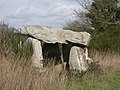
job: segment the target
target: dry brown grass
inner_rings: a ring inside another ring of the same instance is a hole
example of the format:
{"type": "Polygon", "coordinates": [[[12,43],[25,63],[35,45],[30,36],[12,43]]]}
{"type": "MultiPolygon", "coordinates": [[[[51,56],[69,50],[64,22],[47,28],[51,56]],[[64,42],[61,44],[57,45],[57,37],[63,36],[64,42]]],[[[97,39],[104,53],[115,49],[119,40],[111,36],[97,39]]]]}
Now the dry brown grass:
{"type": "MultiPolygon", "coordinates": [[[[13,58],[1,56],[0,59],[0,90],[57,90],[66,90],[67,85],[67,81],[68,81],[66,72],[61,70],[61,66],[55,66],[49,67],[46,72],[41,73],[40,74],[39,69],[32,67],[30,62],[22,59],[16,60],[12,60],[16,58],[13,58]]],[[[88,72],[83,76],[88,78],[93,77],[94,77],[97,75],[103,74],[108,74],[115,73],[120,70],[120,55],[115,53],[103,52],[99,52],[95,51],[93,52],[92,52],[90,56],[93,57],[94,61],[97,62],[92,68],[91,71],[88,72]]]]}
{"type": "MultiPolygon", "coordinates": [[[[66,72],[61,70],[61,66],[55,66],[49,67],[46,72],[41,73],[40,74],[39,69],[32,67],[30,62],[23,59],[13,60],[16,58],[13,58],[1,56],[0,59],[0,90],[66,90],[67,85],[68,81],[67,75],[66,72]]],[[[118,54],[106,52],[101,52],[93,51],[90,56],[93,57],[94,61],[97,62],[94,66],[93,65],[92,71],[88,72],[83,76],[88,78],[92,77],[95,77],[95,75],[100,75],[102,72],[103,76],[104,74],[108,74],[115,73],[120,70],[120,55],[118,54]]]]}
{"type": "Polygon", "coordinates": [[[102,72],[109,73],[113,73],[120,70],[120,55],[116,53],[105,52],[99,53],[101,52],[95,52],[93,53],[94,57],[93,58],[96,63],[98,61],[99,66],[100,64],[100,68],[104,71],[102,72]]]}
{"type": "MultiPolygon", "coordinates": [[[[45,72],[42,73],[41,74],[39,69],[34,67],[31,65],[31,61],[29,59],[31,54],[33,54],[28,50],[31,48],[24,48],[23,46],[23,49],[18,47],[19,42],[20,40],[24,41],[25,39],[26,38],[22,36],[17,33],[16,34],[8,28],[4,29],[0,29],[0,90],[64,90],[66,89],[67,79],[67,75],[65,71],[60,69],[62,68],[58,66],[54,66],[54,65],[48,68],[46,67],[47,68],[45,72]],[[26,57],[27,54],[29,58],[26,57]]],[[[29,44],[27,47],[30,46],[29,44]]]]}
{"type": "Polygon", "coordinates": [[[18,61],[16,62],[11,62],[14,61],[10,58],[0,57],[0,90],[64,90],[66,89],[67,79],[66,73],[63,71],[56,71],[53,66],[45,72],[44,73],[40,73],[39,70],[31,66],[30,63],[26,64],[27,65],[23,64],[24,62],[16,60],[18,61]]]}
{"type": "Polygon", "coordinates": [[[112,74],[117,72],[120,71],[120,55],[116,53],[107,52],[103,52],[93,51],[90,53],[90,57],[92,57],[95,63],[92,65],[91,66],[90,70],[88,70],[88,72],[83,76],[88,77],[95,77],[97,75],[101,75],[112,74]]]}

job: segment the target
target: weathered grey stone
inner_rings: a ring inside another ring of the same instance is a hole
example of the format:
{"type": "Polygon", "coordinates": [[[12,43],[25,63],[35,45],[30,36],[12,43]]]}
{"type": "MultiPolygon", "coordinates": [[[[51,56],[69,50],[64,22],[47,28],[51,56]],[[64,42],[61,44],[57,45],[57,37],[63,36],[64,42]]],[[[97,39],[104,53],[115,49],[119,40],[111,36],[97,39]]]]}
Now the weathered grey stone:
{"type": "Polygon", "coordinates": [[[29,38],[26,40],[30,42],[31,41],[32,42],[33,50],[33,54],[31,59],[32,59],[33,66],[41,68],[43,68],[43,64],[42,59],[43,61],[42,49],[41,42],[39,40],[31,38],[29,38]]]}
{"type": "Polygon", "coordinates": [[[43,61],[42,63],[43,58],[43,54],[45,54],[44,50],[45,51],[50,52],[47,54],[51,57],[55,49],[52,45],[48,45],[46,49],[43,43],[43,47],[42,49],[41,42],[42,41],[47,44],[52,43],[52,44],[56,44],[58,48],[57,42],[59,44],[61,44],[64,46],[60,49],[64,50],[61,52],[60,53],[58,49],[56,49],[59,53],[53,55],[54,57],[58,57],[63,56],[64,59],[67,63],[68,68],[70,65],[70,70],[78,71],[79,73],[87,71],[88,68],[90,63],[94,61],[92,59],[88,57],[88,51],[87,47],[91,38],[90,34],[86,32],[76,32],[68,30],[59,29],[44,27],[39,26],[35,25],[24,25],[19,29],[21,29],[21,33],[27,35],[31,37],[26,41],[31,41],[33,46],[33,50],[32,61],[34,66],[37,67],[43,68],[43,61]],[[66,49],[65,45],[68,44],[68,51],[65,51],[66,49]],[[67,61],[69,58],[69,62],[67,61]],[[53,48],[54,50],[51,49],[53,48]],[[62,53],[63,51],[63,55],[62,53]]]}
{"type": "Polygon", "coordinates": [[[93,59],[88,56],[88,48],[86,47],[85,46],[84,51],[86,59],[88,62],[88,64],[92,64],[93,63],[93,59]]]}
{"type": "Polygon", "coordinates": [[[87,70],[89,66],[88,65],[85,52],[84,53],[84,49],[80,48],[82,47],[73,46],[70,51],[69,61],[70,69],[70,70],[74,70],[80,72],[78,73],[85,72],[87,70]]]}
{"type": "Polygon", "coordinates": [[[24,25],[20,27],[21,31],[22,34],[29,35],[35,38],[43,41],[47,43],[61,43],[68,44],[66,43],[70,42],[78,44],[81,44],[87,46],[88,46],[89,42],[91,38],[90,34],[86,32],[74,32],[70,30],[57,29],[53,28],[43,27],[35,25],[24,25]]]}

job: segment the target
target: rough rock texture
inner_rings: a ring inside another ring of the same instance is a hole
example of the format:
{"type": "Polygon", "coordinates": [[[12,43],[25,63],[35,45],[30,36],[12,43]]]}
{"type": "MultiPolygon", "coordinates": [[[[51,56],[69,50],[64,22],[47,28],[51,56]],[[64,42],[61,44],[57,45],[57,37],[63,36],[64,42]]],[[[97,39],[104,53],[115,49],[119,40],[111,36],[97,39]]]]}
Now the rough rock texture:
{"type": "Polygon", "coordinates": [[[75,70],[79,72],[79,73],[84,72],[88,69],[88,65],[86,57],[84,50],[85,49],[80,48],[82,47],[73,46],[70,51],[69,61],[70,69],[71,70],[75,70]]]}
{"type": "Polygon", "coordinates": [[[22,34],[29,35],[35,38],[43,41],[47,43],[62,43],[67,44],[69,42],[83,45],[88,46],[89,42],[91,37],[89,33],[85,32],[75,32],[68,30],[59,29],[44,27],[39,26],[35,25],[24,25],[20,27],[21,31],[22,34]]]}
{"type": "Polygon", "coordinates": [[[88,56],[88,48],[86,47],[84,48],[84,52],[87,62],[88,60],[88,64],[92,64],[93,63],[93,59],[88,56]]]}
{"type": "Polygon", "coordinates": [[[87,71],[88,67],[89,67],[89,63],[93,62],[91,58],[88,57],[88,51],[87,47],[91,38],[90,34],[86,32],[75,32],[68,30],[59,29],[44,27],[39,26],[35,25],[22,25],[20,29],[22,34],[27,35],[32,38],[27,39],[29,40],[27,41],[31,41],[33,45],[33,54],[32,58],[33,64],[36,68],[37,67],[43,68],[43,58],[44,54],[48,53],[47,55],[54,58],[54,57],[58,57],[58,61],[63,55],[64,60],[64,61],[68,62],[66,64],[70,69],[71,70],[79,72],[79,73],[87,71]],[[64,50],[62,51],[60,52],[60,51],[58,47],[59,45],[57,44],[62,44],[61,50],[64,50]],[[45,42],[44,43],[43,46],[41,46],[41,41],[45,42]],[[55,52],[56,50],[57,52],[57,53],[55,52]],[[60,53],[63,52],[63,53],[64,54],[60,53]]]}
{"type": "Polygon", "coordinates": [[[43,68],[43,64],[42,59],[43,61],[42,49],[41,42],[39,40],[31,38],[27,38],[29,39],[26,41],[31,41],[32,42],[33,50],[33,54],[31,60],[32,58],[33,66],[41,68],[43,68]]]}

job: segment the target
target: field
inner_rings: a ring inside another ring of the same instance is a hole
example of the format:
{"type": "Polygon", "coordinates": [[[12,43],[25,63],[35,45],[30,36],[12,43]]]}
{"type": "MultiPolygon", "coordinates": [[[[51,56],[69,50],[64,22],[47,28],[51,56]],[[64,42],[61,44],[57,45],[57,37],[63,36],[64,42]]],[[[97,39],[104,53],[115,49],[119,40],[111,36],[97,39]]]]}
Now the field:
{"type": "Polygon", "coordinates": [[[120,56],[118,53],[107,51],[106,52],[94,50],[90,50],[90,57],[92,57],[94,61],[94,62],[90,67],[88,71],[82,76],[81,77],[73,75],[74,76],[69,76],[69,74],[67,71],[63,70],[58,66],[55,66],[53,65],[48,68],[46,66],[46,71],[42,73],[41,74],[39,69],[32,66],[30,57],[32,54],[31,44],[29,42],[27,45],[28,47],[25,46],[21,48],[20,46],[19,48],[19,43],[20,41],[24,42],[25,41],[27,37],[24,37],[19,34],[14,34],[13,31],[9,30],[9,28],[5,29],[7,30],[0,30],[0,90],[119,90],[120,86],[119,84],[120,82],[120,56]]]}
{"type": "Polygon", "coordinates": [[[96,65],[92,66],[88,72],[84,75],[81,77],[76,76],[68,77],[69,76],[66,71],[63,71],[57,68],[57,71],[55,66],[53,66],[45,72],[41,74],[37,68],[32,67],[30,62],[28,61],[24,61],[23,59],[15,60],[13,58],[1,56],[0,59],[0,90],[56,90],[57,87],[57,90],[119,90],[120,86],[119,84],[120,82],[120,56],[116,54],[106,53],[100,53],[96,52],[94,55],[94,53],[92,54],[94,59],[94,60],[98,61],[96,63],[96,65]]]}

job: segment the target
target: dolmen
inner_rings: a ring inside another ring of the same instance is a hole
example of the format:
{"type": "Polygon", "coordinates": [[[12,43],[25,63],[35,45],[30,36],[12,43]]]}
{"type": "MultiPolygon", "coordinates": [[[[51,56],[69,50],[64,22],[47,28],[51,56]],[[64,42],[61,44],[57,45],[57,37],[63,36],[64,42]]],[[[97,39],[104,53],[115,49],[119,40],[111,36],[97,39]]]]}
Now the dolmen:
{"type": "Polygon", "coordinates": [[[21,35],[22,34],[30,37],[28,39],[27,41],[31,41],[32,43],[33,49],[32,62],[35,67],[44,68],[43,61],[46,58],[45,55],[49,57],[54,58],[61,61],[62,63],[66,62],[66,67],[70,70],[79,72],[79,73],[87,71],[88,67],[89,69],[89,64],[94,61],[92,59],[88,57],[88,46],[91,39],[91,35],[89,33],[85,32],[76,32],[69,30],[60,29],[45,27],[40,26],[36,25],[22,25],[20,28],[21,35]]]}

